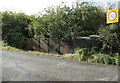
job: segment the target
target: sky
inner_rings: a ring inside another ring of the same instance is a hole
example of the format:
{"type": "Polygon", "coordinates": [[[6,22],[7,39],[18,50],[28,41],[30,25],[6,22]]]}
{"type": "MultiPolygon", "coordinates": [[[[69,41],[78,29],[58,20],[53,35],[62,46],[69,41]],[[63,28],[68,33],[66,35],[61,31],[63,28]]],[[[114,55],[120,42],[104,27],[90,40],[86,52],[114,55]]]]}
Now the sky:
{"type": "MultiPolygon", "coordinates": [[[[56,6],[56,5],[60,5],[62,1],[63,2],[66,2],[67,5],[71,6],[73,1],[74,2],[77,0],[0,0],[0,11],[8,11],[19,12],[23,12],[27,14],[28,15],[37,14],[38,12],[42,12],[44,9],[45,8],[49,7],[53,5],[56,6]]],[[[117,3],[119,1],[120,1],[120,0],[83,0],[84,1],[91,1],[99,3],[101,3],[105,4],[109,2],[112,3],[117,3]]]]}

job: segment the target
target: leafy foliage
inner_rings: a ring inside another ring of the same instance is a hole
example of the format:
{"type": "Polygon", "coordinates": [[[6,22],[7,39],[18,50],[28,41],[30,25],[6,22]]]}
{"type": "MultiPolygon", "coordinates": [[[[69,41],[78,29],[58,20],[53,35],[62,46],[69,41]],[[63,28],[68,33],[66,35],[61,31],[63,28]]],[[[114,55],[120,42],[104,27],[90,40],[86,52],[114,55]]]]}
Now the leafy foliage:
{"type": "Polygon", "coordinates": [[[74,54],[70,54],[62,55],[66,58],[68,58],[80,61],[94,62],[99,63],[107,64],[120,65],[120,60],[119,62],[120,57],[119,53],[111,54],[97,53],[92,53],[90,52],[92,51],[88,50],[82,48],[79,48],[78,50],[77,48],[74,54]]]}
{"type": "Polygon", "coordinates": [[[63,5],[55,7],[51,7],[45,10],[46,12],[46,14],[42,15],[35,20],[35,21],[30,24],[28,28],[29,28],[30,33],[32,33],[32,36],[36,37],[55,38],[59,40],[64,39],[73,39],[74,37],[81,36],[86,36],[94,34],[96,34],[98,29],[100,25],[104,25],[105,22],[102,20],[105,20],[105,14],[102,9],[99,8],[95,6],[90,5],[86,2],[84,3],[80,3],[80,4],[76,6],[72,5],[74,6],[71,8],[67,6],[63,3],[63,5]],[[100,18],[102,19],[99,19],[100,18]]]}
{"type": "Polygon", "coordinates": [[[16,13],[5,11],[7,12],[2,12],[2,38],[4,42],[11,46],[19,48],[24,48],[24,45],[25,37],[29,37],[28,34],[27,26],[30,24],[31,20],[29,17],[30,16],[28,16],[23,13],[16,13]]]}
{"type": "Polygon", "coordinates": [[[93,57],[92,61],[95,62],[100,63],[111,64],[112,62],[110,61],[112,61],[110,56],[106,54],[93,54],[92,57],[93,57]]]}
{"type": "Polygon", "coordinates": [[[120,50],[120,37],[119,33],[120,29],[120,25],[119,27],[115,24],[113,25],[111,25],[100,28],[99,33],[101,42],[103,43],[103,46],[101,50],[104,52],[109,53],[118,53],[120,50]]]}
{"type": "Polygon", "coordinates": [[[0,14],[2,14],[2,24],[0,20],[0,28],[2,25],[2,31],[0,31],[0,34],[2,34],[2,38],[5,43],[5,44],[18,48],[24,48],[25,44],[25,39],[26,37],[39,38],[54,38],[58,40],[59,41],[64,39],[68,39],[71,40],[79,36],[86,36],[98,34],[100,37],[100,42],[102,43],[101,47],[101,51],[99,50],[98,49],[100,45],[89,50],[81,48],[82,49],[77,49],[75,53],[73,54],[67,54],[63,56],[65,57],[69,57],[73,59],[81,61],[96,62],[108,64],[114,64],[119,65],[120,63],[119,59],[120,57],[120,33],[119,35],[120,29],[120,22],[113,24],[115,25],[108,24],[110,25],[106,25],[105,18],[105,14],[104,10],[99,7],[95,6],[94,5],[87,2],[82,2],[82,3],[78,0],[75,5],[74,3],[71,8],[67,6],[66,6],[63,2],[61,6],[51,7],[50,7],[46,9],[45,10],[46,13],[44,15],[36,16],[32,15],[30,16],[26,15],[23,13],[15,13],[7,11],[3,12],[0,12],[0,14]]]}

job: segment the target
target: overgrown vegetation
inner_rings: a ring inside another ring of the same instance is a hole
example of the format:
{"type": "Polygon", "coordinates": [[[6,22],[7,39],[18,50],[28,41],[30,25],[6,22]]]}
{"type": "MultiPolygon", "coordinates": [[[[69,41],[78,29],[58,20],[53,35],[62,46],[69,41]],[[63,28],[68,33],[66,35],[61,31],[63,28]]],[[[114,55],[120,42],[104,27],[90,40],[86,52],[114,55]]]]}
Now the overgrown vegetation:
{"type": "Polygon", "coordinates": [[[36,18],[29,26],[28,28],[30,32],[30,35],[36,38],[42,38],[40,37],[49,38],[55,38],[59,40],[64,39],[73,39],[74,37],[83,36],[87,36],[91,35],[96,34],[98,29],[101,28],[98,26],[106,24],[105,23],[105,13],[101,8],[94,6],[93,6],[86,2],[81,3],[77,2],[79,3],[73,5],[71,9],[70,7],[65,5],[64,2],[61,6],[53,7],[49,8],[45,10],[46,14],[42,15],[41,16],[36,18]],[[102,19],[99,19],[100,18],[102,19]]]}
{"type": "MultiPolygon", "coordinates": [[[[59,41],[65,39],[73,40],[74,38],[80,36],[99,35],[99,39],[100,43],[101,44],[96,47],[91,48],[93,49],[82,49],[84,48],[76,49],[76,50],[74,54],[66,54],[61,57],[74,59],[80,61],[95,62],[107,64],[111,64],[118,65],[120,64],[120,59],[119,61],[120,55],[120,22],[116,23],[113,24],[115,25],[110,24],[106,24],[105,15],[106,12],[100,7],[94,5],[94,3],[82,2],[76,2],[76,4],[73,4],[71,8],[63,3],[62,4],[61,6],[51,7],[45,9],[46,14],[41,14],[37,16],[33,15],[29,16],[24,14],[25,13],[16,13],[8,11],[2,12],[0,12],[1,15],[2,13],[2,39],[6,45],[22,49],[26,48],[25,47],[25,39],[28,38],[32,37],[33,38],[54,38],[58,40],[59,41]]],[[[6,48],[9,49],[11,49],[11,47],[6,48]]],[[[34,53],[38,53],[39,54],[40,53],[36,52],[34,53]]],[[[1,27],[1,22],[0,25],[1,27]]]]}
{"type": "Polygon", "coordinates": [[[4,11],[6,12],[2,12],[2,40],[9,45],[17,48],[22,48],[20,49],[24,48],[25,37],[29,37],[27,27],[30,23],[31,21],[30,17],[26,15],[23,13],[15,13],[8,11],[4,11]]]}
{"type": "Polygon", "coordinates": [[[102,27],[99,29],[100,41],[101,41],[103,46],[102,45],[101,51],[105,52],[106,53],[120,53],[120,33],[119,35],[120,30],[120,26],[119,26],[116,24],[112,25],[110,25],[102,27]]]}
{"type": "Polygon", "coordinates": [[[77,49],[75,53],[73,54],[69,54],[63,55],[64,57],[76,60],[80,61],[93,62],[107,64],[120,65],[120,59],[119,61],[120,57],[118,53],[112,54],[97,53],[93,53],[92,50],[88,50],[84,49],[80,48],[82,49],[77,49]]]}
{"type": "Polygon", "coordinates": [[[97,53],[93,53],[92,50],[88,50],[84,49],[80,48],[82,49],[76,49],[75,53],[73,54],[66,54],[61,56],[61,55],[54,54],[53,56],[53,54],[49,54],[36,51],[27,51],[21,50],[13,47],[7,46],[3,46],[5,47],[0,47],[0,49],[9,50],[14,51],[18,51],[23,53],[27,53],[37,55],[42,55],[49,56],[58,57],[63,59],[67,59],[81,61],[89,62],[93,62],[105,64],[120,65],[120,59],[119,61],[120,57],[118,53],[113,54],[109,54],[97,53]]]}

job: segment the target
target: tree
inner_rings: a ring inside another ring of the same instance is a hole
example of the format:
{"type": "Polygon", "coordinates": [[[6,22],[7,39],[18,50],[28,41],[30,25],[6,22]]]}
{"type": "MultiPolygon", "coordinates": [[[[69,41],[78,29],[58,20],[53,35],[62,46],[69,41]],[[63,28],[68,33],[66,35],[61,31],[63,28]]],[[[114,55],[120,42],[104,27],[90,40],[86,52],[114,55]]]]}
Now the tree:
{"type": "Polygon", "coordinates": [[[3,39],[5,43],[6,42],[8,45],[19,48],[24,48],[25,41],[25,37],[29,37],[27,27],[30,23],[31,21],[32,20],[28,17],[30,16],[28,16],[23,13],[15,13],[7,11],[3,12],[2,13],[2,41],[3,39]]]}
{"type": "Polygon", "coordinates": [[[62,6],[52,7],[45,9],[46,13],[47,14],[41,15],[43,16],[37,18],[37,20],[36,20],[28,27],[31,33],[33,33],[35,37],[40,37],[55,38],[59,40],[64,39],[73,39],[74,37],[81,36],[87,36],[91,35],[96,34],[98,30],[100,25],[104,25],[105,23],[105,14],[102,9],[99,8],[95,6],[90,5],[86,2],[83,2],[77,5],[78,6],[74,6],[71,8],[69,7],[64,4],[62,6]]]}

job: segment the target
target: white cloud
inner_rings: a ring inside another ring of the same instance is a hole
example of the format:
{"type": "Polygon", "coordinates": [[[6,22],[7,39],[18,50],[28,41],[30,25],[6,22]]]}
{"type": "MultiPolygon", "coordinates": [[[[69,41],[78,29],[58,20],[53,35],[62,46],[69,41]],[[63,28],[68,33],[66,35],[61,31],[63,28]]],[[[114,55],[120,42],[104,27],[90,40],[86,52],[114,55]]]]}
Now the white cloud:
{"type": "Polygon", "coordinates": [[[77,0],[0,0],[0,10],[3,11],[7,10],[14,11],[15,11],[19,12],[20,11],[24,12],[28,14],[32,14],[37,13],[43,10],[43,9],[48,7],[49,6],[55,5],[59,5],[60,3],[64,1],[65,2],[67,2],[67,4],[71,4],[73,2],[77,0]]]}
{"type": "MultiPolygon", "coordinates": [[[[65,2],[67,2],[67,5],[71,5],[73,1],[74,2],[77,0],[0,0],[0,11],[5,11],[6,10],[19,12],[20,11],[25,12],[27,14],[33,14],[43,11],[43,9],[49,7],[47,6],[58,5],[62,2],[60,1],[65,2]]],[[[108,2],[110,1],[111,2],[116,2],[120,0],[82,0],[85,1],[90,1],[101,2],[105,2],[103,3],[108,2]]]]}

